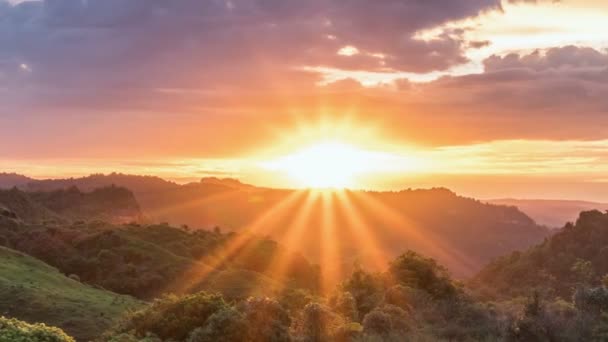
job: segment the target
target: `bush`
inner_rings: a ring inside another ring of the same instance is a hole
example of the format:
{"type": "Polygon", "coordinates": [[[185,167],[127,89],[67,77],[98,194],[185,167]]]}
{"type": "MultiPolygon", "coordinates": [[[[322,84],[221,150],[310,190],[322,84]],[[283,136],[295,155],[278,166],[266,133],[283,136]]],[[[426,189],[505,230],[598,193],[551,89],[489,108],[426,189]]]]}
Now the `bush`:
{"type": "Polygon", "coordinates": [[[43,324],[30,324],[14,319],[0,317],[0,341],[21,342],[74,342],[74,339],[64,333],[61,329],[54,327],[50,327],[43,324]]]}
{"type": "MultiPolygon", "coordinates": [[[[152,305],[147,308],[134,313],[123,322],[118,329],[117,333],[131,333],[138,338],[142,338],[150,334],[155,335],[164,340],[170,340],[183,341],[197,328],[204,327],[207,321],[215,314],[224,310],[229,310],[230,306],[218,295],[202,292],[195,294],[181,297],[171,296],[167,296],[161,299],[155,301],[152,305]]],[[[222,318],[216,316],[213,322],[215,323],[222,318]]]]}

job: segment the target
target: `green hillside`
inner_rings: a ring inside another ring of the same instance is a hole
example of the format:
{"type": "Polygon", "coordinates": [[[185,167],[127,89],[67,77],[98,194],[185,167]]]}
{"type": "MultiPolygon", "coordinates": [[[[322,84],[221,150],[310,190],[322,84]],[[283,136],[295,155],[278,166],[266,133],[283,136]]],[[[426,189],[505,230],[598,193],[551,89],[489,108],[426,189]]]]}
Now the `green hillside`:
{"type": "Polygon", "coordinates": [[[515,252],[497,259],[485,267],[473,280],[472,284],[487,294],[498,297],[502,297],[528,295],[535,290],[540,290],[551,296],[558,296],[566,299],[571,298],[577,288],[601,285],[603,281],[608,280],[608,265],[606,261],[608,257],[608,213],[603,213],[599,211],[589,211],[581,213],[577,221],[573,224],[569,223],[565,227],[542,243],[521,252],[515,252]]]}
{"type": "Polygon", "coordinates": [[[0,246],[0,307],[2,311],[0,315],[17,318],[29,322],[40,322],[59,327],[79,340],[87,340],[98,336],[129,309],[135,309],[140,307],[142,303],[129,296],[119,295],[110,292],[85,285],[76,280],[66,277],[54,268],[32,257],[0,246]]]}
{"type": "MultiPolygon", "coordinates": [[[[83,282],[97,285],[114,292],[134,296],[141,299],[150,299],[166,292],[187,292],[204,289],[222,290],[222,279],[229,278],[244,282],[249,286],[265,283],[273,274],[268,270],[275,255],[287,255],[285,248],[271,241],[256,238],[243,246],[234,256],[213,263],[214,255],[236,238],[236,234],[225,234],[201,230],[191,231],[165,225],[116,225],[92,222],[49,227],[16,223],[11,226],[0,225],[0,244],[35,257],[55,267],[65,274],[77,274],[83,282]],[[221,273],[215,273],[224,270],[239,270],[252,272],[221,273]],[[253,273],[260,279],[251,280],[253,273]]],[[[288,271],[284,276],[296,287],[314,288],[317,283],[316,268],[299,255],[294,255],[288,271]]],[[[226,295],[235,291],[228,285],[226,295]]]]}

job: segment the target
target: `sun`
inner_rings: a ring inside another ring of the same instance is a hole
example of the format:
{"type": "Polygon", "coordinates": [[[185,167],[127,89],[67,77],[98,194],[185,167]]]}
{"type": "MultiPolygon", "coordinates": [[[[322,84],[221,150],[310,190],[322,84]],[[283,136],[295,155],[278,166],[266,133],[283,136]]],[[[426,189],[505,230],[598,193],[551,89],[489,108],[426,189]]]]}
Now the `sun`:
{"type": "Polygon", "coordinates": [[[334,188],[338,189],[356,186],[356,177],[372,170],[370,163],[373,153],[339,141],[323,141],[306,147],[286,156],[264,163],[267,168],[284,172],[301,187],[316,188],[334,188]]]}

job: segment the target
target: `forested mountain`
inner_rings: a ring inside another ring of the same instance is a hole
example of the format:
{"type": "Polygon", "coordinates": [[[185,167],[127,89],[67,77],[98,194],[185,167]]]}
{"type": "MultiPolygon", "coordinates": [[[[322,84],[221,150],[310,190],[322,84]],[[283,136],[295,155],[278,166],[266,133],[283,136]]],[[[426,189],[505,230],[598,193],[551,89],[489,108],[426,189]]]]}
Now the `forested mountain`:
{"type": "MultiPolygon", "coordinates": [[[[85,341],[99,336],[103,331],[107,329],[128,310],[135,310],[144,304],[128,296],[119,295],[81,283],[76,276],[68,277],[62,274],[56,269],[34,258],[0,246],[0,302],[1,314],[32,322],[41,322],[60,327],[68,333],[79,340],[85,341]]],[[[12,341],[3,339],[0,331],[0,341],[12,341]]]]}
{"type": "Polygon", "coordinates": [[[11,188],[17,186],[22,186],[30,182],[35,181],[35,179],[27,177],[26,176],[14,173],[10,173],[0,172],[0,189],[5,188],[11,188]]]}
{"type": "Polygon", "coordinates": [[[141,221],[143,217],[140,207],[135,197],[131,191],[123,187],[109,186],[92,190],[89,192],[83,192],[75,187],[47,192],[29,192],[27,195],[35,201],[63,217],[73,221],[80,220],[88,221],[95,220],[117,223],[123,223],[135,221],[141,221]]]}
{"type": "Polygon", "coordinates": [[[16,186],[28,192],[37,191],[43,191],[45,192],[73,187],[76,187],[82,191],[88,192],[95,189],[113,185],[125,187],[137,194],[162,191],[179,187],[178,184],[164,180],[158,177],[151,176],[129,175],[117,173],[112,173],[107,175],[99,174],[93,174],[87,177],[59,179],[35,180],[32,179],[26,183],[21,182],[11,184],[8,178],[4,178],[0,173],[0,180],[5,179],[5,187],[11,187],[16,186]]]}
{"type": "Polygon", "coordinates": [[[604,281],[608,285],[608,213],[603,213],[599,211],[582,212],[574,224],[568,223],[560,231],[543,242],[522,252],[515,252],[497,259],[484,268],[474,279],[473,284],[492,296],[508,297],[520,295],[527,295],[536,289],[550,296],[558,296],[565,299],[571,298],[577,288],[601,285],[604,281]]]}
{"type": "Polygon", "coordinates": [[[4,219],[11,219],[15,221],[41,222],[50,221],[61,221],[62,219],[59,214],[52,211],[33,199],[26,193],[16,188],[13,188],[9,190],[0,190],[0,207],[2,211],[2,215],[4,219]]]}
{"type": "Polygon", "coordinates": [[[21,187],[29,191],[56,190],[74,186],[89,191],[97,187],[114,185],[128,188],[133,191],[144,214],[152,222],[167,222],[174,225],[187,225],[194,229],[220,227],[228,231],[239,231],[257,224],[259,235],[267,235],[280,242],[289,242],[293,230],[304,223],[305,232],[300,234],[296,248],[311,260],[318,261],[321,253],[320,248],[328,216],[332,221],[332,241],[340,241],[337,253],[342,254],[345,271],[356,259],[369,264],[369,256],[361,254],[360,237],[352,233],[358,230],[368,231],[386,261],[408,248],[433,257],[446,265],[457,277],[470,276],[493,258],[530,246],[541,241],[550,233],[514,207],[487,204],[457,195],[447,189],[409,190],[385,192],[344,191],[327,196],[304,191],[259,188],[228,179],[206,178],[199,182],[180,185],[154,177],[111,174],[71,179],[35,181],[21,187]],[[272,219],[259,221],[266,216],[272,219]]]}
{"type": "Polygon", "coordinates": [[[90,192],[83,192],[74,187],[46,192],[25,192],[16,188],[5,190],[0,190],[0,205],[14,214],[16,219],[32,223],[38,223],[48,221],[65,222],[82,220],[86,221],[99,220],[116,223],[142,220],[143,216],[139,206],[133,194],[125,188],[109,186],[97,189],[90,192]]]}
{"type": "Polygon", "coordinates": [[[546,226],[550,228],[559,229],[568,222],[574,222],[581,211],[598,210],[602,211],[608,209],[608,204],[595,202],[571,200],[554,200],[532,199],[496,199],[487,201],[493,204],[515,206],[531,217],[538,223],[546,226]]]}

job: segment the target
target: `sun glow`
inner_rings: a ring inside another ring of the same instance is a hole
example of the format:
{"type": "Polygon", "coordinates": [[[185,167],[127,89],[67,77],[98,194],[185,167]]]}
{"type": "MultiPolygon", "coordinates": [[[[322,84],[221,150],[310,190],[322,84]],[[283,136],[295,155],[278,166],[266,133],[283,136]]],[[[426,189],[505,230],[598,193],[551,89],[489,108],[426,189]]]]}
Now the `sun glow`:
{"type": "Polygon", "coordinates": [[[374,171],[374,162],[381,154],[363,150],[351,145],[337,141],[324,141],[302,149],[294,153],[263,164],[266,168],[287,173],[292,180],[302,187],[315,188],[343,188],[356,186],[356,180],[359,175],[374,171]]]}

